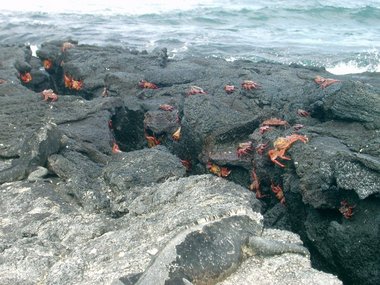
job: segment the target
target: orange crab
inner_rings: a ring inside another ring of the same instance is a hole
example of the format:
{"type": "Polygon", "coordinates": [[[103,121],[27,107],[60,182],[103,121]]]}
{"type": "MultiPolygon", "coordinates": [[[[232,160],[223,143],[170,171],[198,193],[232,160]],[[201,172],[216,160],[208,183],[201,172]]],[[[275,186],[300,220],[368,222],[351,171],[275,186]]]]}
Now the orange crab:
{"type": "Polygon", "coordinates": [[[349,205],[347,201],[345,200],[341,201],[341,207],[339,209],[340,213],[347,219],[350,219],[353,215],[353,209],[357,206],[355,205],[349,205]]]}
{"type": "Polygon", "coordinates": [[[147,140],[148,146],[149,148],[154,147],[160,144],[161,143],[154,135],[150,136],[147,134],[145,134],[145,139],[147,140]]]}
{"type": "Polygon", "coordinates": [[[43,66],[45,70],[50,70],[52,68],[53,64],[52,60],[48,59],[44,59],[46,60],[43,60],[43,66]]]}
{"type": "Polygon", "coordinates": [[[281,189],[280,185],[275,186],[272,180],[271,185],[271,189],[275,194],[276,198],[280,201],[281,204],[285,204],[285,198],[282,188],[281,189]]]}
{"type": "Polygon", "coordinates": [[[140,80],[138,84],[138,85],[140,88],[149,89],[158,89],[158,86],[156,84],[149,82],[145,80],[140,80]]]}
{"type": "Polygon", "coordinates": [[[175,108],[171,105],[167,104],[161,104],[159,107],[160,110],[167,111],[173,111],[174,109],[175,108]]]}
{"type": "Polygon", "coordinates": [[[264,195],[261,193],[260,186],[260,182],[257,176],[255,168],[253,168],[251,174],[252,183],[250,184],[249,188],[250,190],[255,192],[256,194],[256,198],[259,199],[263,198],[268,196],[269,195],[264,195]]]}
{"type": "Polygon", "coordinates": [[[195,86],[191,86],[189,92],[188,91],[187,95],[204,94],[206,94],[208,93],[204,91],[201,87],[195,86]]]}
{"type": "Polygon", "coordinates": [[[261,126],[289,126],[289,123],[287,121],[276,118],[271,118],[266,120],[261,123],[261,126]]]}
{"type": "Polygon", "coordinates": [[[226,85],[224,88],[225,92],[228,94],[232,94],[236,89],[237,88],[233,85],[226,85]]]}
{"type": "Polygon", "coordinates": [[[55,92],[51,89],[46,89],[42,91],[41,94],[44,97],[44,101],[49,101],[47,100],[51,99],[51,102],[57,101],[58,99],[58,95],[54,93],[55,92]]]}
{"type": "Polygon", "coordinates": [[[21,81],[26,84],[27,83],[29,83],[32,79],[32,77],[30,73],[28,72],[24,72],[26,73],[21,73],[19,74],[20,76],[21,81]]]}
{"type": "Polygon", "coordinates": [[[179,141],[181,137],[181,127],[179,127],[172,135],[172,139],[175,141],[179,141]]]}
{"type": "Polygon", "coordinates": [[[247,141],[249,142],[239,143],[237,150],[237,156],[240,157],[243,155],[245,155],[249,153],[249,152],[253,150],[253,146],[251,141],[247,141]]]}
{"type": "Polygon", "coordinates": [[[117,154],[115,153],[120,153],[121,151],[117,143],[115,142],[113,142],[112,153],[117,154]]]}
{"type": "Polygon", "coordinates": [[[262,134],[263,134],[268,131],[272,129],[272,127],[268,126],[261,126],[259,129],[259,133],[262,134]]]}
{"type": "Polygon", "coordinates": [[[269,156],[271,161],[279,166],[284,168],[286,166],[278,161],[277,162],[277,157],[286,160],[291,160],[289,157],[285,156],[285,152],[291,147],[293,143],[299,140],[305,143],[308,142],[308,138],[305,136],[296,134],[292,134],[292,135],[285,137],[281,137],[277,138],[274,142],[274,149],[269,150],[268,153],[269,156]]]}
{"type": "Polygon", "coordinates": [[[301,109],[298,109],[297,112],[298,115],[302,117],[309,117],[310,115],[310,113],[305,110],[301,109]]]}
{"type": "Polygon", "coordinates": [[[83,81],[81,80],[76,80],[72,78],[73,77],[67,74],[64,74],[63,79],[64,79],[64,83],[66,88],[71,89],[78,91],[82,89],[83,87],[83,81]]]}
{"type": "Polygon", "coordinates": [[[62,44],[61,51],[64,52],[68,49],[76,47],[75,46],[75,45],[69,42],[65,42],[62,44]]]}
{"type": "Polygon", "coordinates": [[[321,88],[325,88],[335,83],[340,82],[340,80],[328,78],[324,78],[320,76],[316,76],[316,79],[315,77],[314,82],[318,84],[321,88]]]}
{"type": "Polygon", "coordinates": [[[182,164],[186,169],[187,172],[191,171],[192,167],[192,164],[190,160],[181,160],[183,159],[180,160],[182,164]]]}
{"type": "Polygon", "coordinates": [[[251,90],[260,88],[260,85],[257,83],[251,80],[244,80],[242,84],[241,84],[243,89],[246,90],[251,90]]]}
{"type": "Polygon", "coordinates": [[[227,177],[231,172],[231,170],[226,167],[221,167],[213,163],[209,162],[208,162],[206,166],[209,171],[214,174],[220,177],[227,177]]]}

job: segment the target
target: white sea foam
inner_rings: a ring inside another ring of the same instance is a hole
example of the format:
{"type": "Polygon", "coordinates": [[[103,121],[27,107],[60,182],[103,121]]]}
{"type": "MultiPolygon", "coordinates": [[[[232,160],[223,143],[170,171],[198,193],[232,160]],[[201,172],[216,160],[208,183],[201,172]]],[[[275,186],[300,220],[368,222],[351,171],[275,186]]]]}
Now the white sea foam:
{"type": "Polygon", "coordinates": [[[325,69],[329,72],[336,75],[353,74],[357,73],[370,72],[380,72],[380,64],[374,65],[359,66],[358,62],[355,61],[355,60],[351,60],[347,62],[340,62],[334,66],[328,67],[325,69]]]}
{"type": "Polygon", "coordinates": [[[113,0],[102,1],[104,0],[82,0],[80,1],[74,0],[54,1],[38,0],[31,1],[27,0],[18,0],[16,6],[14,2],[6,1],[1,4],[1,9],[9,11],[39,12],[58,13],[98,14],[131,14],[135,15],[165,12],[175,10],[186,10],[191,9],[197,6],[211,5],[214,1],[212,0],[189,0],[185,1],[167,0],[164,1],[160,0],[131,0],[127,1],[113,0]]]}

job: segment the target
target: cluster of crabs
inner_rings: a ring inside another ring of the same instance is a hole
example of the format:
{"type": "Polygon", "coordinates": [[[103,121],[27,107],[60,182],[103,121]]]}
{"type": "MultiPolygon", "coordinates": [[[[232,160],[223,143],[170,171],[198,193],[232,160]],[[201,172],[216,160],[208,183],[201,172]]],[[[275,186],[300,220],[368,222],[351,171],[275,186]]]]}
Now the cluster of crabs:
{"type": "MultiPolygon", "coordinates": [[[[251,141],[239,143],[236,150],[236,154],[238,158],[247,155],[255,151],[258,155],[262,155],[267,151],[269,159],[276,165],[284,169],[285,165],[281,160],[288,161],[292,159],[286,155],[286,151],[297,141],[308,143],[308,137],[304,135],[294,133],[288,136],[278,138],[273,143],[273,148],[266,150],[269,146],[269,142],[259,144],[255,147],[251,141]]],[[[276,127],[283,126],[288,128],[289,122],[276,118],[271,118],[262,122],[259,128],[259,133],[262,134],[276,127]]],[[[231,174],[232,170],[227,167],[218,165],[208,160],[206,167],[209,172],[220,177],[227,177],[231,174]]],[[[256,193],[256,197],[259,199],[269,196],[261,193],[260,182],[254,166],[251,172],[251,183],[248,188],[256,193]]],[[[277,185],[271,180],[271,189],[275,196],[281,204],[285,205],[285,195],[280,185],[277,185]]],[[[246,80],[241,83],[241,88],[247,91],[258,89],[262,86],[251,80],[246,80]]],[[[161,144],[161,140],[154,135],[149,135],[145,131],[145,138],[149,148],[161,144]]],[[[324,88],[339,81],[332,79],[327,79],[317,76],[313,81],[324,88]]],[[[187,96],[198,94],[208,94],[204,89],[198,86],[191,86],[187,92],[187,96]]],[[[145,89],[160,89],[157,85],[142,79],[138,84],[139,87],[145,89]]],[[[172,141],[179,141],[181,137],[181,126],[171,135],[172,141]]],[[[226,85],[223,90],[228,94],[234,93],[238,88],[233,85],[226,85]]],[[[171,112],[175,110],[175,107],[167,104],[163,104],[159,106],[160,110],[171,112]]],[[[298,109],[297,114],[302,117],[309,117],[310,113],[302,109],[298,109]]],[[[180,160],[188,171],[191,169],[191,160],[180,160]]],[[[293,127],[294,131],[298,131],[304,126],[296,123],[293,127]]],[[[113,152],[120,152],[116,143],[114,142],[113,152]]],[[[344,214],[344,217],[350,218],[352,214],[344,214]]],[[[177,122],[180,121],[177,114],[177,122]]]]}
{"type": "MultiPolygon", "coordinates": [[[[236,156],[239,158],[250,155],[251,153],[255,152],[259,155],[266,153],[270,161],[279,167],[284,169],[285,165],[281,160],[288,161],[292,159],[285,154],[297,141],[308,143],[308,137],[304,135],[294,133],[288,136],[279,137],[272,142],[273,147],[269,149],[269,142],[259,144],[254,146],[252,141],[243,142],[238,144],[236,150],[236,156]]],[[[289,122],[278,118],[270,118],[261,123],[258,131],[261,135],[279,126],[289,127],[289,122]]],[[[256,168],[253,167],[251,173],[251,183],[248,188],[255,193],[257,198],[260,199],[270,196],[262,193],[260,185],[260,180],[256,172],[256,168]]],[[[233,172],[228,167],[220,166],[208,160],[206,167],[211,174],[226,178],[233,172]]],[[[65,87],[70,90],[78,91],[82,89],[84,85],[83,80],[74,79],[70,74],[64,73],[62,80],[65,87]]],[[[281,186],[271,181],[270,187],[275,196],[281,204],[285,205],[285,196],[281,186]]],[[[339,81],[339,80],[318,76],[313,79],[321,88],[325,88],[339,81]]],[[[160,139],[153,134],[151,134],[145,129],[144,136],[147,142],[148,147],[154,147],[162,143],[160,139]]],[[[341,206],[339,210],[346,219],[352,218],[354,206],[350,206],[346,201],[342,201],[341,206]]],[[[261,85],[251,80],[244,80],[241,84],[241,88],[247,91],[250,91],[261,88],[261,85]]],[[[58,100],[58,95],[51,89],[47,89],[41,92],[44,101],[49,101],[53,102],[58,100]]],[[[137,85],[141,89],[160,89],[157,85],[151,82],[144,80],[140,80],[137,85]]],[[[181,138],[181,130],[180,121],[177,111],[176,121],[180,125],[170,136],[174,142],[178,142],[181,138]]],[[[117,153],[121,152],[113,133],[112,121],[109,121],[109,125],[112,135],[112,152],[117,153]]],[[[199,94],[209,94],[198,86],[191,86],[187,92],[187,96],[199,94]]],[[[22,83],[27,84],[32,80],[32,75],[28,72],[20,72],[19,77],[22,83]]],[[[46,71],[52,70],[54,63],[50,58],[42,59],[42,64],[46,71]]],[[[169,112],[175,112],[175,107],[168,104],[163,104],[158,107],[161,111],[169,112]]],[[[223,89],[228,94],[232,94],[239,88],[233,85],[225,85],[223,89]]],[[[68,50],[75,47],[73,43],[65,42],[60,49],[63,54],[68,50]]],[[[190,171],[192,166],[191,160],[186,159],[180,160],[187,170],[190,171]]],[[[298,109],[297,114],[302,117],[309,117],[310,113],[302,109],[298,109]]],[[[305,127],[301,124],[295,124],[292,129],[296,132],[305,127]]],[[[108,89],[105,87],[102,93],[102,97],[109,97],[108,89]]],[[[60,64],[62,66],[63,60],[60,64]]]]}

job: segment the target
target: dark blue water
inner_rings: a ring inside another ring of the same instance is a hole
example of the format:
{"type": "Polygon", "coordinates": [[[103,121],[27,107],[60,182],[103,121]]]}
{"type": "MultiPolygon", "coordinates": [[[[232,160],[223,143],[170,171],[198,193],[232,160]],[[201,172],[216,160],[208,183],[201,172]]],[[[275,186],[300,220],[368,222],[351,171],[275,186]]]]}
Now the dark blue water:
{"type": "Polygon", "coordinates": [[[23,6],[25,11],[6,11],[13,5],[2,5],[0,12],[0,43],[28,43],[37,46],[43,42],[56,39],[71,38],[86,44],[125,46],[131,48],[151,50],[157,47],[167,47],[171,57],[178,58],[188,56],[221,57],[231,60],[242,58],[257,60],[267,60],[289,64],[296,63],[308,66],[324,66],[330,71],[337,74],[357,72],[380,72],[380,0],[344,1],[340,0],[322,1],[309,0],[299,1],[266,1],[228,0],[190,1],[187,5],[174,2],[163,4],[156,0],[141,1],[137,3],[128,1],[125,3],[113,0],[99,2],[88,0],[79,1],[68,0],[61,2],[61,7],[47,6],[42,2],[23,6]]]}

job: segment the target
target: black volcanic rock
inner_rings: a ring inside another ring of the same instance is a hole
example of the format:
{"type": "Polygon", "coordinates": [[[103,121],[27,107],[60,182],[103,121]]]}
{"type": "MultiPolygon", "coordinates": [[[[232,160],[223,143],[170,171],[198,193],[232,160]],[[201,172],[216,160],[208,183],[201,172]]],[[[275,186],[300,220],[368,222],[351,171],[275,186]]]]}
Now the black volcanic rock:
{"type": "Polygon", "coordinates": [[[293,284],[306,284],[323,280],[324,284],[342,284],[335,277],[310,268],[309,255],[298,238],[285,230],[294,229],[310,249],[312,260],[318,267],[332,271],[348,284],[378,284],[380,280],[376,267],[379,263],[379,213],[380,203],[379,74],[336,76],[341,81],[322,89],[314,80],[316,76],[335,77],[323,70],[244,60],[229,62],[222,59],[187,58],[177,61],[168,58],[165,49],[150,53],[131,51],[125,48],[77,45],[62,51],[63,40],[42,44],[35,59],[28,47],[0,47],[0,117],[3,125],[0,131],[0,165],[2,236],[0,243],[2,258],[0,284],[152,284],[184,283],[236,284],[242,280],[257,284],[278,283],[286,279],[293,284]],[[295,134],[307,135],[308,143],[296,142],[285,153],[291,160],[276,158],[286,166],[281,168],[269,159],[268,154],[277,139],[295,134]],[[224,179],[208,175],[208,162],[230,169],[231,173],[224,179]],[[263,197],[259,200],[248,189],[255,170],[263,197]],[[262,122],[271,118],[286,120],[289,124],[274,126],[262,133],[262,122]],[[51,88],[58,96],[57,102],[43,101],[40,91],[51,88]],[[239,143],[252,141],[252,150],[238,158],[236,151],[239,143]],[[64,85],[64,73],[81,82],[78,90],[64,85]],[[147,149],[146,135],[157,136],[162,146],[147,149]],[[18,73],[29,70],[33,78],[29,84],[22,85],[18,73]],[[286,201],[281,205],[270,187],[280,186],[286,201]],[[259,88],[247,91],[241,85],[245,79],[258,82],[259,88]],[[138,84],[141,79],[157,84],[158,89],[142,89],[138,84]],[[43,71],[42,64],[44,59],[52,59],[55,69],[43,71]],[[188,95],[192,85],[202,88],[207,94],[188,95]],[[169,113],[158,108],[162,104],[171,104],[175,109],[169,113]],[[228,94],[223,90],[226,84],[236,86],[235,92],[228,94]],[[170,136],[181,126],[181,138],[177,141],[170,136]],[[257,150],[258,144],[268,144],[261,154],[257,150]],[[298,109],[306,110],[311,116],[300,116],[298,109]],[[266,263],[274,264],[272,268],[265,268],[266,263]],[[282,228],[277,232],[269,227],[282,228]]]}

